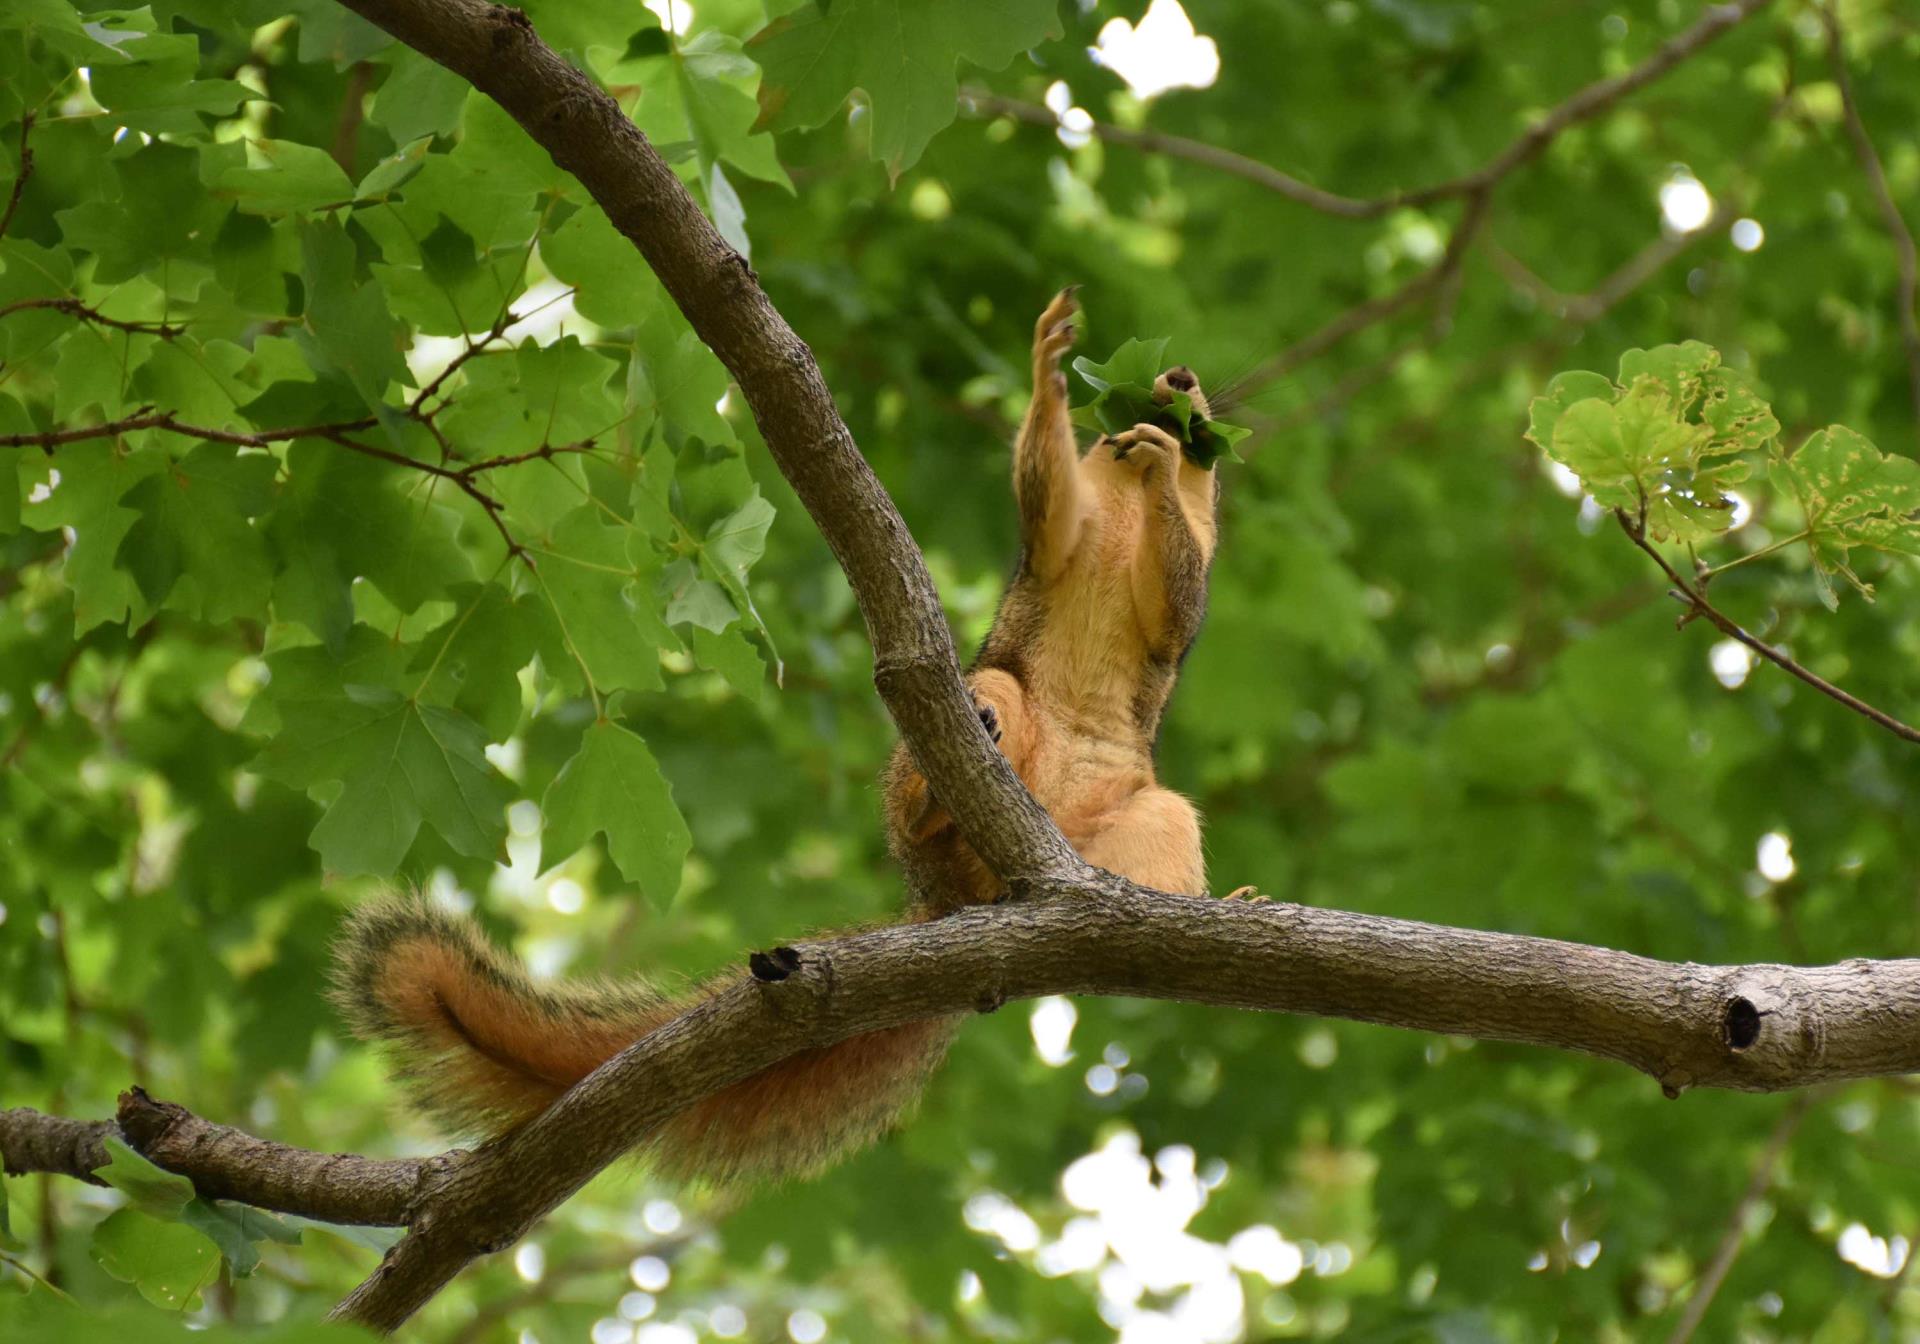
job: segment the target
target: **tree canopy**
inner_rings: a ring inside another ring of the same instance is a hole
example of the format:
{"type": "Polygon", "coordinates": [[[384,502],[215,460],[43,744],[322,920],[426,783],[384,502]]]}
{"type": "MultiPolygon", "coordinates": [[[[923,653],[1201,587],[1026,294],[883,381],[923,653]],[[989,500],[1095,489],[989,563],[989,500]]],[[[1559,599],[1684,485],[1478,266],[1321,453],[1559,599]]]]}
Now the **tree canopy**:
{"type": "MultiPolygon", "coordinates": [[[[963,0],[543,0],[522,6],[533,34],[616,99],[817,359],[840,416],[923,549],[963,657],[984,635],[1018,543],[1007,475],[1034,316],[1062,285],[1082,285],[1085,421],[1131,411],[1153,341],[1223,397],[1230,445],[1208,619],[1168,713],[1159,770],[1204,813],[1211,881],[1310,907],[1567,940],[1677,963],[1826,963],[1920,951],[1920,464],[1920,352],[1912,223],[1920,193],[1920,21],[1895,0],[1522,6],[1403,0],[1309,6],[963,0]]],[[[855,590],[681,292],[494,96],[332,0],[167,0],[137,9],[12,0],[0,27],[0,1104],[88,1121],[134,1083],[205,1118],[306,1149],[416,1159],[442,1150],[324,1001],[329,944],[345,910],[396,882],[472,912],[544,974],[698,980],[760,949],[891,920],[905,895],[881,840],[875,780],[894,739],[855,590]]],[[[1179,1002],[1049,995],[973,1019],[909,1125],[818,1181],[768,1190],[685,1190],[615,1165],[511,1251],[468,1269],[405,1329],[427,1340],[976,1339],[1882,1340],[1920,1332],[1920,1293],[1907,1286],[1920,1103],[1902,1078],[1824,1084],[1788,1097],[1662,1087],[1617,1063],[1535,1047],[1179,1002]]],[[[45,1173],[6,1181],[0,1209],[0,1327],[29,1339],[358,1338],[320,1321],[398,1234],[259,1211],[154,1165],[123,1112],[96,1187],[45,1173]]]]}

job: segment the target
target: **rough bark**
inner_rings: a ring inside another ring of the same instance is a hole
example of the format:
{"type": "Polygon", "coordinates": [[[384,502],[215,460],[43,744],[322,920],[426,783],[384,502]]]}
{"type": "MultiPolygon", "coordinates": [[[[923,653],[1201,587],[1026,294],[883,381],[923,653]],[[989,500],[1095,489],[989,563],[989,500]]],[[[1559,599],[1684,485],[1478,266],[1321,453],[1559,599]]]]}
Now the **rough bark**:
{"type": "Polygon", "coordinates": [[[875,683],[930,783],[987,863],[1008,878],[1062,876],[1085,867],[993,748],[962,687],[953,641],[924,561],[901,517],[840,418],[811,351],[774,308],[746,260],[722,238],[668,165],[606,92],[541,42],[521,11],[479,0],[341,0],[346,5],[426,56],[461,75],[500,105],[587,190],[619,231],[634,243],[696,332],[732,374],[778,467],[797,492],[847,576],[865,618],[875,655],[875,683]]]}
{"type": "MultiPolygon", "coordinates": [[[[132,1092],[123,1101],[116,1131],[157,1163],[193,1178],[202,1193],[335,1221],[409,1224],[410,1234],[341,1308],[341,1315],[391,1331],[474,1257],[507,1247],[644,1134],[696,1100],[798,1051],[890,1025],[1047,994],[1127,995],[1326,1016],[1573,1050],[1621,1062],[1650,1075],[1670,1097],[1697,1086],[1771,1092],[1844,1079],[1920,1071],[1920,960],[1854,961],[1818,967],[1675,964],[1578,944],[1297,906],[1163,896],[1099,874],[1090,881],[1041,887],[1032,902],[966,910],[947,919],[797,945],[798,969],[777,983],[746,979],[628,1048],[517,1134],[473,1152],[420,1161],[380,1161],[274,1145],[132,1092]]],[[[52,1171],[84,1178],[106,1159],[99,1143],[114,1126],[0,1111],[0,1146],[9,1172],[52,1171]]]]}
{"type": "Polygon", "coordinates": [[[457,1151],[426,1159],[373,1159],[347,1153],[319,1153],[265,1140],[230,1127],[210,1122],[176,1104],[155,1099],[137,1086],[120,1096],[116,1120],[83,1122],[46,1115],[25,1107],[0,1111],[0,1167],[10,1176],[44,1171],[98,1184],[93,1172],[109,1162],[105,1139],[115,1136],[158,1165],[191,1179],[199,1195],[342,1224],[405,1226],[418,1194],[466,1155],[457,1151]]]}
{"type": "Polygon", "coordinates": [[[1576,1050],[1625,1063],[1651,1075],[1671,1097],[1698,1086],[1769,1092],[1828,1080],[1920,1070],[1920,961],[1856,961],[1814,968],[1673,964],[1578,944],[1288,905],[1172,897],[1100,874],[1090,881],[1043,886],[1032,902],[966,910],[948,919],[797,945],[799,970],[775,984],[752,980],[708,1000],[608,1062],[533,1123],[457,1165],[423,1200],[409,1235],[339,1309],[339,1316],[391,1331],[476,1256],[506,1248],[646,1133],[690,1103],[796,1052],[880,1027],[1051,993],[1126,995],[1338,1017],[1576,1050]]]}
{"type": "MultiPolygon", "coordinates": [[[[678,1109],[798,1051],[882,1027],[1046,993],[1121,994],[1332,1016],[1583,1051],[1646,1071],[1673,1097],[1694,1086],[1769,1090],[1920,1068],[1920,961],[1858,962],[1815,968],[1673,964],[1576,944],[1275,904],[1206,901],[1148,892],[1084,866],[992,748],[963,691],[949,633],[917,547],[840,420],[808,349],[772,308],[746,263],[718,235],[667,166],[607,95],[539,42],[522,14],[478,0],[342,0],[495,99],[582,184],[645,256],[696,330],[732,372],[771,451],[844,567],[870,627],[879,689],[921,766],[967,836],[1024,901],[797,947],[798,969],[780,981],[742,980],[616,1056],[528,1126],[478,1151],[422,1163],[369,1164],[370,1207],[408,1224],[408,1235],[335,1315],[391,1331],[479,1254],[502,1249],[678,1109]]],[[[282,1148],[149,1101],[159,1114],[118,1128],[159,1163],[207,1182],[206,1191],[323,1217],[343,1164],[364,1161],[282,1148]]],[[[85,1178],[109,1126],[0,1112],[0,1142],[9,1170],[57,1170],[85,1178]]],[[[1558,127],[1549,119],[1482,172],[1532,157],[1558,127]]],[[[1715,9],[1696,46],[1759,6],[1757,0],[1715,9]]]]}

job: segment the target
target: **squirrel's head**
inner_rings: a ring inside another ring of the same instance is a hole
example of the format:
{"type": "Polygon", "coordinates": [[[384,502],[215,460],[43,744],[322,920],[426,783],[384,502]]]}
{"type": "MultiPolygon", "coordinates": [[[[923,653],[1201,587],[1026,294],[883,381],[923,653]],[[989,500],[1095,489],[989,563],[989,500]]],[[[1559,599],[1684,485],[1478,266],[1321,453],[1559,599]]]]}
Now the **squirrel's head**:
{"type": "Polygon", "coordinates": [[[1155,381],[1153,390],[1155,400],[1163,405],[1170,403],[1175,392],[1185,394],[1190,400],[1195,417],[1199,419],[1212,419],[1210,406],[1197,377],[1191,369],[1183,365],[1171,368],[1160,374],[1155,381]]]}

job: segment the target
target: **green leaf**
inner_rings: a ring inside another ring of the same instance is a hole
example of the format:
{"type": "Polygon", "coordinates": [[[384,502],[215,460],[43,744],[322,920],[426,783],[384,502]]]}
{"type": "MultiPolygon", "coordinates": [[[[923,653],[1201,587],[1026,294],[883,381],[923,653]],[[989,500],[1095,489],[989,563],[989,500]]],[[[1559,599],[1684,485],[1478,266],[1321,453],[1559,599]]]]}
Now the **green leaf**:
{"type": "Polygon", "coordinates": [[[116,560],[132,574],[147,604],[156,609],[175,594],[176,584],[190,585],[174,603],[212,622],[257,614],[265,605],[272,579],[264,539],[247,521],[268,508],[277,462],[269,453],[241,453],[230,445],[202,443],[182,459],[132,485],[120,502],[139,514],[120,543],[116,560]]]}
{"type": "Polygon", "coordinates": [[[933,136],[955,119],[957,107],[957,59],[988,69],[1002,69],[1013,57],[1060,30],[1054,0],[837,0],[829,6],[811,6],[772,22],[750,41],[750,53],[763,68],[758,126],[777,130],[819,125],[836,112],[854,88],[864,90],[872,110],[871,157],[885,164],[892,179],[916,162],[933,136]]]}
{"type": "Polygon", "coordinates": [[[90,93],[122,125],[152,134],[201,139],[207,134],[206,115],[230,115],[242,102],[261,96],[239,82],[223,79],[195,79],[200,64],[199,39],[191,33],[154,33],[114,44],[121,54],[131,58],[127,63],[107,62],[91,66],[90,93]]]}
{"type": "Polygon", "coordinates": [[[135,626],[144,623],[151,610],[130,573],[114,562],[122,540],[141,515],[121,502],[137,484],[167,469],[168,459],[159,450],[125,454],[109,441],[99,440],[66,445],[52,454],[51,466],[60,476],[46,498],[22,504],[23,525],[42,532],[71,527],[76,538],[62,566],[62,578],[74,595],[74,624],[76,636],[102,623],[130,619],[135,626]]]}
{"type": "Polygon", "coordinates": [[[375,96],[367,120],[386,129],[396,145],[405,146],[422,136],[452,135],[459,127],[470,87],[467,81],[443,66],[407,48],[395,46],[389,77],[375,96]]]}
{"type": "Polygon", "coordinates": [[[1820,598],[1831,609],[1839,603],[1830,577],[1837,572],[1871,601],[1874,590],[1850,567],[1850,549],[1857,546],[1920,557],[1920,461],[1881,453],[1873,443],[1854,431],[1837,425],[1813,433],[1794,455],[1777,459],[1773,469],[1775,480],[1798,498],[1805,518],[1820,598]]]}
{"type": "Polygon", "coordinates": [[[1610,402],[1616,397],[1618,389],[1603,375],[1587,371],[1576,370],[1557,374],[1548,384],[1544,394],[1533,399],[1529,407],[1529,428],[1526,437],[1544,450],[1551,450],[1555,428],[1561,415],[1570,407],[1582,401],[1595,398],[1610,402]]]}
{"type": "Polygon", "coordinates": [[[409,671],[425,677],[420,694],[426,698],[447,703],[474,717],[491,741],[506,741],[522,717],[522,694],[518,673],[534,658],[534,620],[501,584],[464,585],[450,593],[459,611],[445,623],[423,637],[409,671]]]}
{"type": "Polygon", "coordinates": [[[109,1185],[127,1195],[131,1206],[162,1219],[176,1219],[195,1197],[194,1185],[187,1177],[163,1169],[116,1137],[107,1136],[102,1143],[111,1158],[107,1164],[94,1169],[93,1174],[109,1185]]]}
{"type": "Polygon", "coordinates": [[[542,866],[548,867],[583,847],[597,831],[605,834],[609,853],[625,878],[637,884],[654,906],[665,908],[677,893],[691,837],[658,764],[641,738],[619,725],[600,721],[586,730],[580,748],[550,785],[542,804],[547,824],[542,841],[542,866]]]}
{"type": "Polygon", "coordinates": [[[1697,340],[1690,340],[1682,343],[1664,345],[1648,349],[1630,349],[1623,353],[1619,362],[1618,384],[1628,389],[1644,378],[1658,382],[1675,405],[1684,407],[1699,397],[1704,377],[1721,364],[1718,350],[1697,340]]]}
{"type": "Polygon", "coordinates": [[[482,858],[497,855],[505,835],[506,789],[484,756],[485,737],[471,720],[452,710],[407,699],[386,688],[348,685],[339,697],[279,700],[282,729],[256,764],[262,774],[303,789],[337,782],[340,786],[309,839],[329,871],[340,875],[392,873],[403,860],[424,820],[458,853],[482,858]]]}
{"type": "Polygon", "coordinates": [[[665,616],[669,624],[687,623],[714,634],[724,630],[739,618],[725,587],[713,580],[701,578],[693,560],[683,557],[670,563],[661,574],[659,588],[666,601],[665,616]]]}
{"type": "Polygon", "coordinates": [[[175,1222],[163,1222],[131,1207],[111,1214],[93,1230],[90,1257],[111,1277],[134,1285],[149,1302],[168,1311],[186,1311],[202,1288],[215,1280],[222,1258],[214,1243],[194,1228],[175,1222]]]}
{"type": "Polygon", "coordinates": [[[675,313],[661,311],[642,325],[636,336],[627,389],[628,408],[650,411],[666,428],[668,442],[678,447],[688,437],[697,437],[710,444],[730,444],[737,440],[732,427],[717,410],[717,403],[727,391],[730,382],[724,366],[675,313]]]}
{"type": "Polygon", "coordinates": [[[557,673],[566,670],[569,658],[577,658],[598,691],[659,689],[663,685],[659,665],[659,649],[679,646],[654,604],[655,573],[638,563],[647,553],[631,558],[624,529],[602,525],[597,509],[584,504],[550,533],[550,548],[538,553],[537,581],[551,619],[546,636],[560,647],[549,660],[557,673]]]}
{"type": "Polygon", "coordinates": [[[619,328],[642,323],[662,302],[663,292],[658,281],[631,241],[615,229],[601,209],[591,208],[579,210],[542,241],[542,256],[557,278],[577,287],[576,306],[581,314],[604,326],[619,328]]]}
{"type": "Polygon", "coordinates": [[[703,668],[718,673],[735,690],[747,699],[757,701],[762,697],[766,683],[766,666],[754,645],[743,630],[730,628],[717,632],[696,625],[692,630],[690,641],[696,663],[703,668]]]}
{"type": "Polygon", "coordinates": [[[775,516],[774,506],[762,496],[756,486],[748,500],[737,509],[714,524],[704,540],[705,555],[729,579],[744,586],[748,572],[764,553],[767,534],[775,516]]]}
{"type": "Polygon", "coordinates": [[[1077,356],[1071,366],[1095,391],[1104,392],[1120,387],[1129,387],[1142,390],[1149,394],[1156,379],[1165,366],[1163,361],[1168,338],[1147,339],[1128,338],[1103,365],[1085,356],[1077,356]]]}
{"type": "Polygon", "coordinates": [[[240,162],[228,162],[209,177],[208,185],[215,193],[232,199],[244,212],[271,216],[307,212],[352,201],[355,193],[351,180],[326,150],[294,141],[262,139],[220,147],[239,151],[240,162]]]}
{"type": "Polygon", "coordinates": [[[301,333],[321,368],[334,372],[352,384],[368,408],[382,407],[389,383],[412,384],[401,354],[400,333],[380,285],[360,269],[354,242],[343,226],[330,220],[301,219],[302,271],[308,301],[301,333]]]}
{"type": "Polygon", "coordinates": [[[196,1198],[183,1208],[181,1221],[205,1235],[218,1248],[236,1277],[248,1277],[261,1262],[257,1244],[265,1239],[291,1245],[300,1244],[300,1233],[276,1215],[247,1205],[196,1198]]]}
{"type": "Polygon", "coordinates": [[[1217,421],[1193,419],[1191,398],[1177,391],[1164,404],[1155,396],[1154,385],[1162,371],[1167,338],[1148,340],[1131,338],[1103,365],[1080,355],[1073,361],[1073,368],[1096,392],[1095,400],[1072,411],[1073,422],[1105,434],[1119,433],[1139,424],[1155,424],[1181,441],[1184,455],[1197,466],[1210,469],[1222,457],[1235,462],[1241,461],[1233,447],[1252,432],[1246,428],[1217,421]]]}
{"type": "Polygon", "coordinates": [[[401,611],[411,612],[473,578],[473,565],[454,539],[458,518],[444,501],[456,494],[446,483],[328,443],[305,439],[293,445],[287,457],[288,481],[264,528],[278,560],[272,603],[279,619],[299,621],[338,653],[353,622],[352,582],[364,577],[401,611]]]}

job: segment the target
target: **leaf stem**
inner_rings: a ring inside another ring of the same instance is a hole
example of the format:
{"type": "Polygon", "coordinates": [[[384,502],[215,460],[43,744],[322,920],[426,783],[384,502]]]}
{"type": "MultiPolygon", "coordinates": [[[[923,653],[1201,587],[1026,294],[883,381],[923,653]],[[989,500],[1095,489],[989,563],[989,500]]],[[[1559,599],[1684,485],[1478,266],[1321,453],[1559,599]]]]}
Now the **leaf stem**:
{"type": "Polygon", "coordinates": [[[1698,575],[1698,580],[1703,586],[1722,573],[1756,559],[1766,556],[1807,538],[1811,535],[1811,529],[1804,529],[1793,535],[1776,541],[1725,563],[1702,570],[1698,575]]]}

